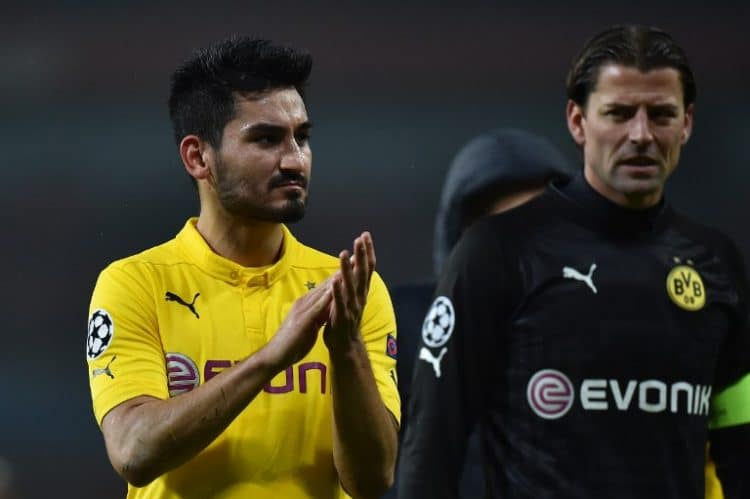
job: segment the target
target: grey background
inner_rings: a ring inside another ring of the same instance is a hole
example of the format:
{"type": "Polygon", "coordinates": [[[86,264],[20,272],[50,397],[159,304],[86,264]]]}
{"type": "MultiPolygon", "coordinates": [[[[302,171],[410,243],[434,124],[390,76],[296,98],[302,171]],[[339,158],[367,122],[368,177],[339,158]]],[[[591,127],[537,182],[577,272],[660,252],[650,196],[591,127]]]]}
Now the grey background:
{"type": "Polygon", "coordinates": [[[98,272],[109,262],[172,237],[198,208],[191,184],[178,163],[166,111],[168,79],[173,68],[195,48],[231,33],[252,33],[311,50],[315,60],[308,110],[315,125],[313,179],[308,217],[292,229],[306,243],[332,253],[349,246],[353,237],[366,228],[374,234],[380,271],[390,286],[431,277],[432,219],[445,171],[456,150],[472,136],[496,126],[524,127],[550,137],[577,165],[578,156],[564,125],[564,79],[568,63],[587,37],[608,24],[638,22],[657,25],[671,32],[685,47],[696,71],[699,88],[695,131],[667,193],[678,208],[729,233],[750,257],[748,162],[749,12],[746,2],[713,2],[709,9],[696,2],[634,2],[619,8],[608,2],[477,2],[443,3],[386,1],[340,5],[333,2],[188,2],[166,1],[97,2],[79,1],[0,5],[0,144],[2,148],[2,260],[6,266],[0,293],[4,337],[0,353],[0,455],[10,464],[17,497],[123,497],[124,485],[111,469],[91,411],[83,349],[88,301],[98,272]]]}

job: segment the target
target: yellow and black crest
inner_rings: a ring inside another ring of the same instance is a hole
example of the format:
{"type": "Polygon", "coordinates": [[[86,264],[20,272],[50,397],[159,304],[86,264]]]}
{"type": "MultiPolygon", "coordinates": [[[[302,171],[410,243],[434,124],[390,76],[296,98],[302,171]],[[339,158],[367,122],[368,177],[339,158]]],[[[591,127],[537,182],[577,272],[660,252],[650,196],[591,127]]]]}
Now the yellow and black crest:
{"type": "Polygon", "coordinates": [[[666,281],[667,293],[671,300],[679,307],[689,311],[697,311],[704,307],[706,300],[706,290],[702,278],[694,267],[687,265],[676,265],[669,273],[666,281]]]}

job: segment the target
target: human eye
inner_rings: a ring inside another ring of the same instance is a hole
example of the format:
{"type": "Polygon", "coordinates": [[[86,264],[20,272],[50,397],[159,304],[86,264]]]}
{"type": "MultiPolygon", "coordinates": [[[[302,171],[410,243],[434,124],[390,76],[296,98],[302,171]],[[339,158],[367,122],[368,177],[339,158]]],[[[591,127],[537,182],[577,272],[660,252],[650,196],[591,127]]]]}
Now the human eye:
{"type": "Polygon", "coordinates": [[[250,138],[250,142],[257,144],[261,146],[272,146],[277,144],[280,142],[280,138],[276,135],[271,133],[262,133],[254,135],[250,138]]]}
{"type": "Polygon", "coordinates": [[[311,135],[309,131],[304,131],[306,132],[300,132],[296,134],[295,139],[298,145],[300,146],[304,146],[309,145],[310,139],[311,139],[311,135]]]}
{"type": "Polygon", "coordinates": [[[616,107],[612,107],[605,110],[604,115],[616,121],[625,121],[631,118],[635,113],[631,108],[618,106],[616,107]]]}
{"type": "Polygon", "coordinates": [[[662,122],[667,123],[673,119],[677,117],[677,110],[669,105],[664,107],[659,107],[653,108],[649,110],[649,118],[658,123],[662,122]]]}

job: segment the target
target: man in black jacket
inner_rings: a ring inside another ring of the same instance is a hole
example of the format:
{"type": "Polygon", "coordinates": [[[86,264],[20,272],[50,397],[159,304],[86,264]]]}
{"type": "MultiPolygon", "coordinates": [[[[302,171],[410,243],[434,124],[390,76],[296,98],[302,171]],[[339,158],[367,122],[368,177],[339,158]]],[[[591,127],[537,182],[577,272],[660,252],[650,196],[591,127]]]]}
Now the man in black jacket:
{"type": "MultiPolygon", "coordinates": [[[[456,497],[457,479],[469,429],[479,423],[489,497],[510,498],[663,498],[703,499],[703,469],[712,397],[741,380],[750,372],[750,341],[746,271],[736,248],[726,236],[693,222],[673,211],[662,195],[665,181],[677,166],[680,150],[692,131],[695,84],[683,50],[664,31],[639,25],[606,29],[590,40],[574,62],[568,78],[567,124],[583,155],[584,170],[573,181],[556,183],[538,197],[515,210],[479,221],[463,236],[442,272],[433,304],[425,319],[409,404],[410,423],[401,454],[399,497],[456,497]]],[[[750,423],[711,429],[712,452],[727,499],[748,497],[745,464],[750,438],[750,423]]]]}

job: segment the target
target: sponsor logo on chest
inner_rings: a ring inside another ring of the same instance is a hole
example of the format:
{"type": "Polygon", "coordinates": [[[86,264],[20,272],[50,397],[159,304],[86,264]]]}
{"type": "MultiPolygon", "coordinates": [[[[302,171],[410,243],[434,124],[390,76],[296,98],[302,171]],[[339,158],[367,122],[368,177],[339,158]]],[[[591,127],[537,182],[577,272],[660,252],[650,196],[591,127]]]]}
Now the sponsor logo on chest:
{"type": "MultiPolygon", "coordinates": [[[[304,362],[293,366],[288,367],[263,387],[263,392],[270,394],[284,394],[292,392],[326,394],[327,365],[320,362],[304,362]]],[[[167,353],[166,358],[169,394],[173,397],[191,391],[201,384],[198,366],[190,357],[180,353],[167,353]]],[[[220,359],[216,360],[207,360],[202,368],[204,382],[207,382],[239,361],[220,359]]]]}
{"type": "MultiPolygon", "coordinates": [[[[670,383],[655,379],[641,380],[625,380],[598,378],[588,378],[582,380],[579,386],[577,399],[583,411],[630,411],[634,410],[650,413],[667,413],[704,416],[708,416],[712,386],[681,381],[670,383]]],[[[530,407],[535,414],[544,419],[559,419],[569,412],[576,402],[576,389],[568,376],[559,371],[551,369],[543,369],[534,374],[530,379],[527,386],[527,399],[530,407]]]]}

